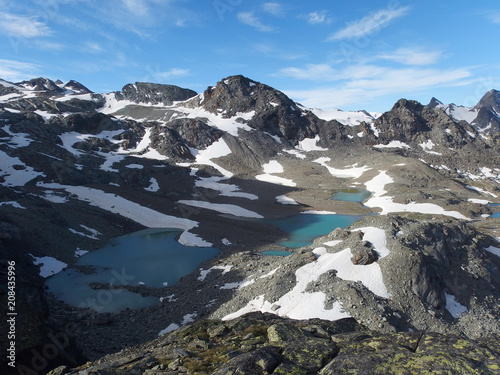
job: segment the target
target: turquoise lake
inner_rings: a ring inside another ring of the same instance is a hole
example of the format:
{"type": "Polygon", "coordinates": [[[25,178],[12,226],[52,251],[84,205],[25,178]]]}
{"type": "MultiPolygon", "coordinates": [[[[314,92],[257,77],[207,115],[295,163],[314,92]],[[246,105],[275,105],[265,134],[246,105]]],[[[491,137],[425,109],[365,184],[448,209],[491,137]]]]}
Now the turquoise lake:
{"type": "MultiPolygon", "coordinates": [[[[216,248],[185,247],[176,240],[182,231],[163,229],[148,229],[116,238],[98,250],[87,253],[77,260],[76,265],[88,267],[89,272],[83,272],[71,267],[45,280],[50,291],[63,301],[74,306],[93,309],[99,312],[107,312],[116,313],[125,309],[135,309],[147,307],[160,303],[157,297],[145,297],[137,293],[121,288],[120,286],[135,286],[143,284],[149,287],[173,286],[180,278],[197,270],[202,263],[216,256],[221,251],[216,248]],[[93,289],[90,283],[108,283],[118,288],[111,289],[93,289]]],[[[291,249],[310,245],[316,237],[327,234],[339,227],[345,228],[362,217],[356,216],[325,214],[302,214],[282,219],[264,221],[279,228],[289,236],[278,244],[291,249]]],[[[280,250],[269,250],[260,253],[264,255],[284,256],[292,253],[280,250]]]]}
{"type": "Polygon", "coordinates": [[[57,297],[70,304],[76,306],[93,308],[99,312],[118,312],[126,308],[141,308],[153,305],[159,302],[158,298],[150,297],[145,297],[122,288],[110,290],[91,289],[90,282],[109,283],[116,286],[129,285],[133,286],[141,284],[152,287],[161,287],[177,283],[180,278],[196,270],[200,264],[216,256],[221,250],[213,248],[186,247],[177,242],[180,230],[148,229],[116,238],[100,249],[86,254],[79,258],[76,264],[82,266],[90,266],[95,269],[95,273],[86,274],[70,268],[47,279],[46,284],[57,297]]]}
{"type": "Polygon", "coordinates": [[[326,214],[300,214],[288,218],[273,220],[266,220],[266,222],[279,228],[286,233],[288,233],[288,238],[278,244],[285,247],[296,248],[311,245],[315,238],[329,233],[338,227],[344,228],[359,220],[361,216],[326,214]]]}
{"type": "Polygon", "coordinates": [[[369,191],[362,189],[346,189],[336,192],[331,198],[331,199],[341,201],[362,202],[367,199],[372,195],[369,191]]]}

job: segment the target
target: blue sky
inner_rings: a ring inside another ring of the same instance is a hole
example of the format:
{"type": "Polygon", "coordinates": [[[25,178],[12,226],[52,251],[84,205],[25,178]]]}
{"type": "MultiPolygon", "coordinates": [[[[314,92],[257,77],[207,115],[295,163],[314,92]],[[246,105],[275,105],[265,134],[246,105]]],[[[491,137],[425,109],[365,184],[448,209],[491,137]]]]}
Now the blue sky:
{"type": "Polygon", "coordinates": [[[471,1],[390,0],[386,1],[334,1],[193,0],[0,0],[0,77],[14,82],[41,76],[64,81],[75,79],[96,92],[119,91],[125,84],[142,81],[174,84],[200,92],[228,75],[241,74],[283,91],[293,99],[311,107],[352,110],[387,111],[400,98],[416,99],[426,105],[433,95],[444,102],[470,106],[475,104],[485,92],[493,88],[500,89],[500,4],[497,0],[471,1]]]}

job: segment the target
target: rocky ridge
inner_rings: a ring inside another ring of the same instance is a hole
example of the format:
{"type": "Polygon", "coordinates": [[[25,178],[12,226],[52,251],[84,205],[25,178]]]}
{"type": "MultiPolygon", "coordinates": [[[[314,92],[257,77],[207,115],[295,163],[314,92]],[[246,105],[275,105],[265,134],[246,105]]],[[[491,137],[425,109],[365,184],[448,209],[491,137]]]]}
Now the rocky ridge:
{"type": "Polygon", "coordinates": [[[374,334],[350,318],[334,322],[318,320],[300,321],[285,319],[268,314],[254,313],[228,322],[214,321],[203,321],[166,335],[141,347],[131,348],[74,369],[60,367],[52,371],[50,375],[71,375],[95,373],[110,375],[115,374],[272,374],[402,374],[424,373],[432,369],[433,373],[454,374],[494,374],[500,371],[500,353],[496,342],[487,340],[468,340],[457,336],[420,332],[406,332],[382,334],[374,334]]]}

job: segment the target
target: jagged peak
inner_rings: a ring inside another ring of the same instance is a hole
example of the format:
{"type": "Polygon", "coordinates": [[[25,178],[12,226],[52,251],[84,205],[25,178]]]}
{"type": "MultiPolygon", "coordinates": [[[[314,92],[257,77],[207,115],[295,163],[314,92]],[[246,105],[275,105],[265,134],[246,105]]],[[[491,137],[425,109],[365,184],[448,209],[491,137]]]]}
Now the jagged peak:
{"type": "Polygon", "coordinates": [[[29,80],[26,80],[15,84],[16,85],[37,91],[53,91],[63,93],[64,89],[60,87],[53,81],[47,78],[41,77],[29,80]]]}
{"type": "Polygon", "coordinates": [[[392,111],[397,111],[403,108],[412,111],[410,112],[420,111],[422,110],[424,106],[419,102],[415,100],[410,100],[403,98],[397,101],[391,110],[392,111]]]}
{"type": "Polygon", "coordinates": [[[65,83],[64,83],[59,80],[54,83],[59,84],[62,88],[73,91],[76,93],[81,94],[86,94],[93,93],[92,91],[85,86],[79,82],[74,80],[71,80],[65,83]]]}
{"type": "Polygon", "coordinates": [[[434,97],[432,97],[428,105],[427,106],[431,108],[435,108],[437,107],[444,106],[444,105],[441,101],[434,97]]]}
{"type": "Polygon", "coordinates": [[[491,107],[500,106],[500,91],[493,89],[491,89],[482,97],[478,103],[474,108],[476,109],[480,109],[484,107],[491,107]]]}

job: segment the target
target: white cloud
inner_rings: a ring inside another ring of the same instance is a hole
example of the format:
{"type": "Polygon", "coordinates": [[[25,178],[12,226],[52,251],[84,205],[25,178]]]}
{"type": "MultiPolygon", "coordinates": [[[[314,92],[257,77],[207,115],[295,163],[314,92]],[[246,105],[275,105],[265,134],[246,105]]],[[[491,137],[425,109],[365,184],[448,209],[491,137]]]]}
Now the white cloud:
{"type": "Polygon", "coordinates": [[[99,44],[95,42],[88,41],[84,43],[84,45],[85,51],[91,53],[99,53],[104,51],[103,47],[99,44]]]}
{"type": "Polygon", "coordinates": [[[190,71],[187,69],[173,68],[167,71],[159,72],[155,72],[155,78],[161,81],[163,81],[171,79],[175,77],[177,77],[186,76],[190,74],[190,71]]]}
{"type": "Polygon", "coordinates": [[[500,11],[492,13],[491,12],[490,17],[493,23],[498,24],[500,24],[500,11]]]}
{"type": "Polygon", "coordinates": [[[307,21],[312,24],[329,24],[333,21],[332,20],[328,15],[328,11],[317,11],[309,13],[306,17],[307,21]]]}
{"type": "Polygon", "coordinates": [[[39,66],[31,63],[10,60],[0,59],[0,77],[8,81],[15,82],[21,81],[33,78],[34,74],[35,76],[39,70],[39,66]]]}
{"type": "Polygon", "coordinates": [[[408,13],[411,7],[407,6],[393,9],[383,9],[370,14],[359,20],[349,24],[344,28],[331,35],[328,40],[335,40],[350,39],[362,37],[372,34],[387,26],[391,21],[408,13]]]}
{"type": "Polygon", "coordinates": [[[259,31],[264,32],[269,32],[273,31],[273,28],[269,26],[264,24],[251,12],[241,12],[237,14],[237,19],[241,22],[252,27],[253,27],[259,31]]]}
{"type": "Polygon", "coordinates": [[[283,15],[284,14],[284,10],[281,4],[274,2],[267,2],[269,3],[264,3],[262,6],[263,11],[274,16],[278,17],[283,15]]]}
{"type": "Polygon", "coordinates": [[[32,38],[52,35],[52,30],[44,23],[39,21],[33,17],[21,16],[0,12],[0,30],[10,36],[24,38],[32,38]]]}
{"type": "Polygon", "coordinates": [[[59,51],[65,49],[66,47],[64,44],[56,42],[52,42],[44,40],[39,40],[34,43],[35,47],[42,50],[49,51],[59,51]]]}
{"type": "Polygon", "coordinates": [[[317,81],[329,81],[334,80],[339,78],[339,74],[332,67],[327,64],[309,64],[304,68],[289,67],[280,70],[278,74],[288,76],[298,79],[301,79],[317,81]]]}
{"type": "Polygon", "coordinates": [[[294,78],[315,81],[321,80],[316,77],[322,77],[325,82],[330,82],[329,86],[324,86],[317,89],[307,90],[297,90],[287,91],[288,95],[307,106],[326,109],[331,108],[342,108],[355,106],[359,109],[368,103],[378,100],[383,96],[405,96],[421,92],[425,89],[434,89],[440,87],[452,87],[469,84],[472,74],[468,68],[461,68],[445,70],[439,69],[425,69],[417,67],[398,69],[365,64],[352,66],[337,71],[325,64],[320,65],[308,66],[304,69],[290,68],[280,71],[281,74],[287,74],[294,78]]]}
{"type": "Polygon", "coordinates": [[[401,48],[390,54],[378,55],[379,58],[396,62],[406,65],[430,65],[436,63],[440,58],[442,54],[440,51],[426,51],[422,49],[418,48],[401,48]]]}
{"type": "Polygon", "coordinates": [[[149,12],[149,8],[146,0],[122,0],[123,5],[125,6],[127,10],[136,15],[140,16],[144,16],[148,14],[149,12]]]}

